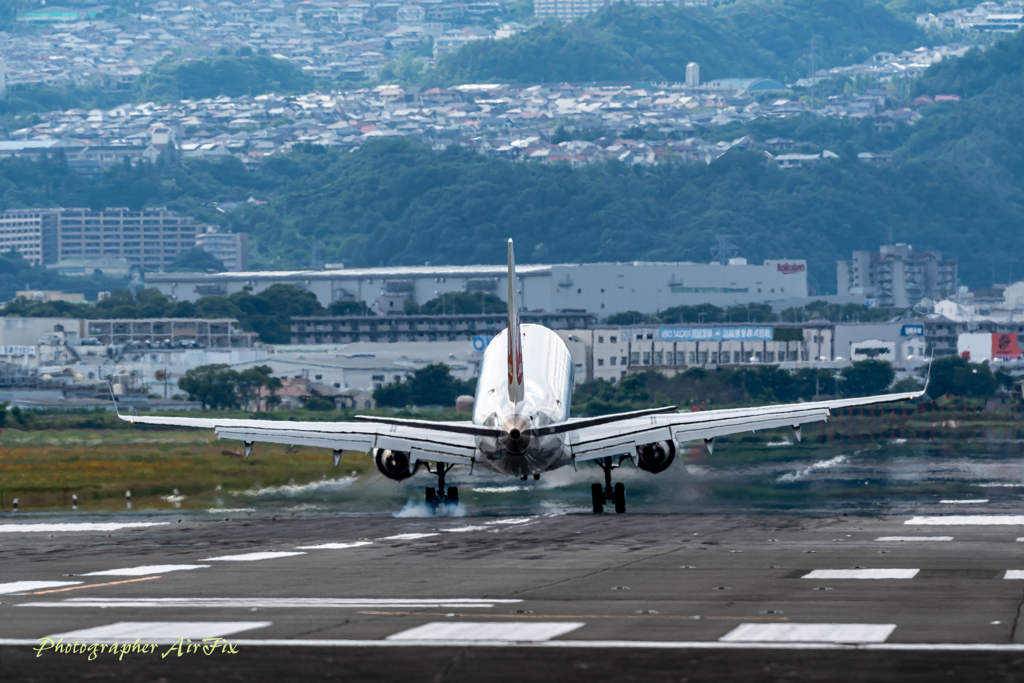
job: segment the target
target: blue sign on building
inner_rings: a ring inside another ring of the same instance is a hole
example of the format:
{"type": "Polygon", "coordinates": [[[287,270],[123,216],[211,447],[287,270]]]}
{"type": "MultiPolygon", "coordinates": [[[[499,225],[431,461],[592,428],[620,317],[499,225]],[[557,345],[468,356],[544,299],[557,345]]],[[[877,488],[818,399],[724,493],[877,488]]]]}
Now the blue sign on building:
{"type": "Polygon", "coordinates": [[[912,336],[924,336],[925,332],[924,325],[916,324],[914,325],[903,325],[901,328],[901,336],[905,337],[912,336]]]}
{"type": "Polygon", "coordinates": [[[662,327],[659,331],[659,341],[771,341],[773,337],[773,327],[762,327],[744,326],[742,327],[696,327],[674,328],[662,327]]]}

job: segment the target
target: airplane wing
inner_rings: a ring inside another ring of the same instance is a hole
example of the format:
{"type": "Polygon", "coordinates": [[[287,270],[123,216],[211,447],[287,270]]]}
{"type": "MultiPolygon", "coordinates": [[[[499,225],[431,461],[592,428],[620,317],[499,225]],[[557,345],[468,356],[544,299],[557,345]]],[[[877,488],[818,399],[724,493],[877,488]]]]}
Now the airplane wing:
{"type": "Polygon", "coordinates": [[[827,420],[834,409],[882,404],[915,399],[923,395],[922,391],[917,392],[815,402],[775,405],[749,408],[713,410],[696,412],[648,415],[572,429],[572,422],[555,427],[560,431],[565,431],[568,445],[576,461],[583,461],[618,455],[635,455],[638,446],[658,441],[671,441],[682,442],[703,439],[711,451],[714,437],[750,431],[791,427],[799,440],[802,425],[827,420]]]}
{"type": "Polygon", "coordinates": [[[470,465],[473,461],[477,434],[490,435],[498,431],[464,423],[431,423],[424,421],[410,421],[418,424],[394,424],[383,422],[362,423],[350,422],[300,422],[246,419],[191,418],[119,415],[122,420],[132,423],[213,429],[219,438],[244,441],[247,458],[254,442],[319,447],[333,449],[338,456],[342,450],[369,452],[377,448],[409,452],[412,459],[470,465]]]}

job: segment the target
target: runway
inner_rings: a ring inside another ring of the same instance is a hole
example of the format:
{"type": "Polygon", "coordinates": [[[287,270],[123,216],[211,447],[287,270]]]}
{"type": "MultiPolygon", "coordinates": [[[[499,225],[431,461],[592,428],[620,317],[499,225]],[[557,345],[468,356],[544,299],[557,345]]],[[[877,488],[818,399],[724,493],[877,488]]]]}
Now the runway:
{"type": "Polygon", "coordinates": [[[371,680],[521,679],[525,675],[580,681],[613,675],[624,680],[909,680],[1019,680],[1024,674],[1024,627],[1017,628],[1024,592],[1024,516],[959,508],[944,514],[892,517],[755,515],[542,515],[419,519],[255,516],[244,519],[156,515],[130,521],[152,525],[119,527],[121,517],[5,517],[0,523],[0,653],[5,671],[17,671],[19,680],[67,680],[68,667],[100,677],[140,676],[144,680],[273,679],[305,672],[328,678],[371,680]],[[154,652],[118,655],[35,651],[41,643],[155,643],[154,652]],[[166,654],[177,643],[220,637],[238,652],[166,654]]]}

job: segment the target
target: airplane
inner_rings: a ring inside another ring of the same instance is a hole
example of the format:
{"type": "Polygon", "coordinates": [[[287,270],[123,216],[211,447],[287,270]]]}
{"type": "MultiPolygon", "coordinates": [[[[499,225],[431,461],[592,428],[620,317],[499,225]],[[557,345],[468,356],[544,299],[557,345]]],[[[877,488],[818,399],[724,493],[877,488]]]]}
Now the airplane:
{"type": "Polygon", "coordinates": [[[414,419],[357,415],[354,422],[278,422],[248,419],[162,417],[118,414],[121,419],[133,423],[214,429],[218,437],[243,441],[247,459],[255,442],[332,448],[336,467],[344,450],[371,453],[381,474],[398,482],[414,476],[421,467],[437,478],[437,487],[426,487],[426,503],[433,507],[458,503],[458,488],[446,485],[446,475],[456,466],[480,467],[525,480],[567,466],[593,461],[604,470],[604,484],[592,484],[593,512],[600,513],[609,502],[618,514],[626,511],[625,486],[621,483],[612,484],[612,472],[629,460],[640,469],[653,474],[665,471],[673,462],[680,443],[703,440],[709,453],[713,453],[715,438],[741,432],[790,427],[799,441],[803,425],[829,419],[830,410],[911,400],[923,396],[924,391],[825,401],[680,413],[672,406],[593,417],[569,418],[575,367],[564,341],[551,330],[536,324],[520,324],[513,242],[508,239],[508,326],[489,343],[482,358],[471,422],[438,422],[414,419]]]}

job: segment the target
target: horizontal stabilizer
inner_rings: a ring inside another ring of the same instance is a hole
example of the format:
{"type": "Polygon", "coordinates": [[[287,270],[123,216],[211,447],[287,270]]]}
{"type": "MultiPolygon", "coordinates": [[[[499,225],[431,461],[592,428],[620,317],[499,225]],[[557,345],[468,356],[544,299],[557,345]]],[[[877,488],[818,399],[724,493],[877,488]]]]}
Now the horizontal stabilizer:
{"type": "Polygon", "coordinates": [[[677,411],[677,406],[667,406],[667,407],[648,409],[574,420],[529,430],[528,434],[535,436],[542,436],[562,433],[579,429],[652,415],[677,411]]]}

